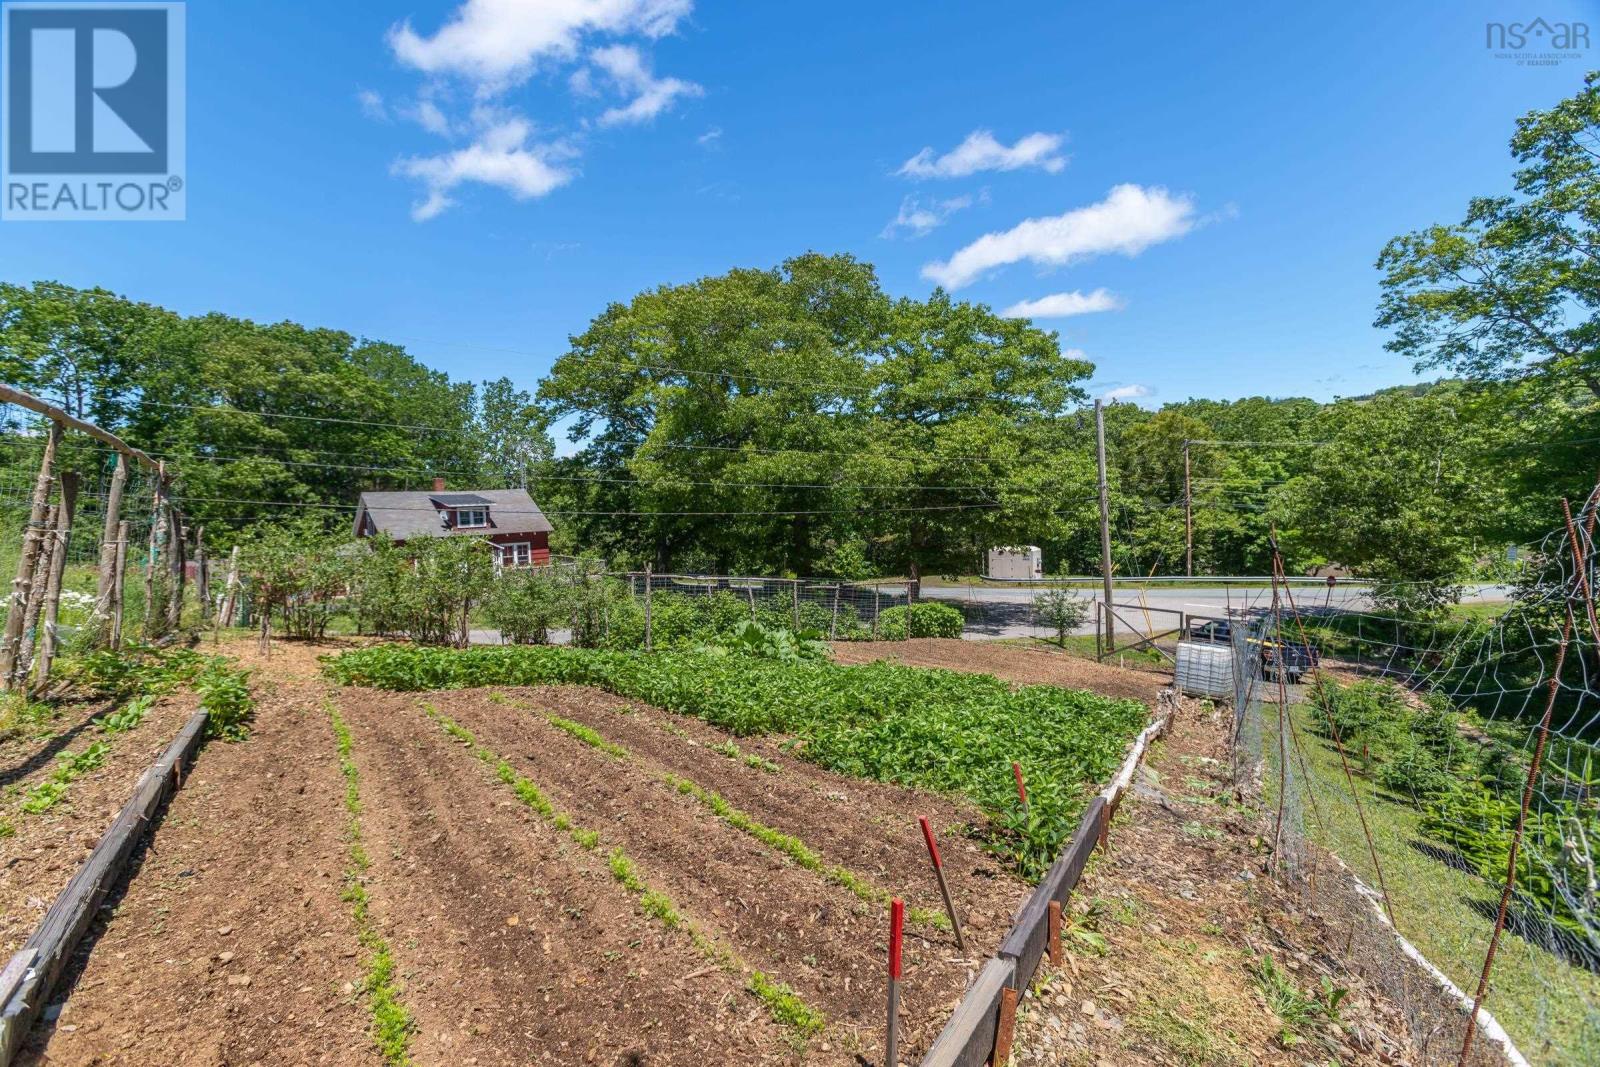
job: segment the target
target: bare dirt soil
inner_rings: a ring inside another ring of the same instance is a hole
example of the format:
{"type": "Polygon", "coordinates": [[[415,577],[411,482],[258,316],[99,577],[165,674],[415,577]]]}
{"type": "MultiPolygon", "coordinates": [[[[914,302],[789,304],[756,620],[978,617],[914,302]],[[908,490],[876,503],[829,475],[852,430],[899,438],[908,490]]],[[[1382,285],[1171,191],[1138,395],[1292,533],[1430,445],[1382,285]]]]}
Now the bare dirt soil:
{"type": "MultiPolygon", "coordinates": [[[[1005,863],[984,850],[968,832],[984,823],[984,815],[968,801],[840,775],[793,756],[780,739],[753,737],[736,739],[704,722],[583,686],[498,690],[510,706],[496,705],[497,713],[516,712],[535,730],[547,714],[582,723],[628,749],[649,773],[667,772],[713,786],[727,801],[766,825],[801,839],[829,863],[842,864],[915,907],[942,908],[917,818],[925,815],[936,832],[950,889],[970,934],[968,952],[981,959],[1003,935],[1015,906],[1028,887],[1008,872],[1005,863]],[[754,766],[740,757],[764,759],[768,767],[754,766]]],[[[946,933],[941,938],[953,954],[954,939],[946,933]]]]}
{"type": "MultiPolygon", "coordinates": [[[[962,832],[982,816],[960,801],[834,775],[790,756],[779,739],[739,739],[737,759],[714,750],[734,739],[702,723],[589,689],[559,688],[401,695],[327,686],[317,659],[348,644],[276,643],[266,657],[246,639],[221,648],[255,670],[256,718],[249,741],[208,744],[91,931],[19,1062],[30,1064],[380,1064],[363,977],[369,956],[345,892],[352,844],[329,702],[349,725],[358,775],[369,921],[394,954],[396,993],[413,1020],[410,1062],[424,1064],[862,1064],[881,1060],[887,909],[798,864],[664,781],[673,774],[693,781],[871,885],[932,913],[941,906],[914,817],[927,814],[937,829],[971,942],[963,959],[950,933],[926,922],[908,926],[902,1047],[909,1062],[933,1040],[983,957],[994,949],[1026,887],[962,832]],[[428,698],[537,784],[577,826],[598,832],[600,846],[590,851],[530,809],[483,763],[420,710],[428,698]],[[800,1042],[745,985],[755,969],[789,986],[827,1021],[821,1034],[800,1042]],[[615,847],[727,958],[719,963],[685,926],[665,927],[607,869],[615,847]],[[589,726],[632,753],[620,761],[548,723],[552,713],[589,726]]],[[[173,700],[132,733],[152,749],[93,797],[108,818],[184,717],[173,700]]],[[[97,832],[56,872],[63,885],[97,832]]]]}
{"type": "Polygon", "coordinates": [[[59,1019],[36,1029],[22,1062],[34,1064],[181,1064],[205,1067],[239,1064],[378,1064],[366,1027],[365,1008],[353,990],[362,968],[349,906],[339,899],[348,846],[344,839],[343,787],[319,687],[291,682],[257,686],[256,722],[248,742],[207,744],[137,861],[131,876],[80,951],[75,983],[64,992],[59,1019]]]}
{"type": "Polygon", "coordinates": [[[90,720],[114,708],[104,700],[63,706],[45,728],[11,740],[0,748],[0,817],[11,830],[0,838],[0,955],[8,956],[23,944],[60,890],[65,886],[133,792],[136,781],[170,743],[196,708],[192,697],[176,696],[157,701],[135,729],[115,734],[101,733],[90,720]],[[77,755],[100,741],[107,745],[103,765],[72,780],[62,798],[47,810],[34,813],[21,810],[30,790],[49,780],[64,755],[77,755]]]}
{"type": "Polygon", "coordinates": [[[1126,669],[1043,649],[998,645],[991,642],[956,639],[922,638],[893,642],[835,642],[832,647],[835,661],[842,664],[857,664],[885,660],[909,666],[942,668],[966,672],[990,674],[1020,684],[1045,684],[1089,690],[1109,696],[1154,702],[1159,691],[1171,682],[1169,676],[1160,672],[1126,669]]]}
{"type": "Polygon", "coordinates": [[[401,997],[418,1022],[413,1054],[417,1063],[523,1063],[676,1064],[792,1061],[796,1058],[783,1036],[736,980],[695,950],[684,933],[667,931],[642,914],[607,870],[605,851],[587,852],[527,808],[461,745],[454,743],[418,710],[415,697],[346,690],[338,702],[354,736],[354,758],[361,772],[364,840],[373,863],[367,881],[374,914],[406,977],[401,997]]]}
{"type": "MultiPolygon", "coordinates": [[[[791,986],[831,1024],[807,1061],[829,1061],[828,1050],[880,1055],[887,907],[865,901],[727,823],[661,778],[668,768],[720,793],[741,810],[782,832],[794,834],[829,862],[842,864],[910,904],[936,908],[940,904],[914,817],[920,811],[946,822],[969,813],[921,793],[859,782],[812,769],[802,778],[789,758],[776,774],[741,766],[646,725],[624,741],[615,721],[629,717],[595,710],[596,700],[615,701],[589,690],[538,690],[531,711],[492,702],[477,691],[452,691],[424,696],[535,783],[578,825],[601,833],[602,849],[622,847],[650,886],[667,894],[695,924],[755,968],[791,986]],[[587,720],[634,753],[628,760],[609,755],[548,724],[549,713],[587,720]],[[821,791],[809,787],[825,774],[829,780],[821,791]],[[777,781],[755,785],[754,773],[777,781]]],[[[950,935],[925,927],[908,932],[905,967],[917,980],[906,987],[903,1047],[908,1060],[930,1043],[975,970],[979,953],[993,948],[1024,888],[966,842],[948,839],[956,854],[949,873],[962,900],[974,904],[973,960],[961,959],[950,935]]],[[[379,714],[402,722],[408,697],[379,714]]]]}

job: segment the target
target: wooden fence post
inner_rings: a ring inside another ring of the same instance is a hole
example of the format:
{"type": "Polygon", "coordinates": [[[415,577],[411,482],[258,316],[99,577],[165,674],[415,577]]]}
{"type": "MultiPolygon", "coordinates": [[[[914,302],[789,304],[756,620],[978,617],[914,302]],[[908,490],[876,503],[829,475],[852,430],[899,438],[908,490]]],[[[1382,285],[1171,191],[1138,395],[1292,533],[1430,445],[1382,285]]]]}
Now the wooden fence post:
{"type": "Polygon", "coordinates": [[[832,619],[830,625],[830,630],[829,635],[830,641],[836,639],[839,606],[840,586],[837,582],[833,588],[832,619]]]}
{"type": "Polygon", "coordinates": [[[73,472],[63,472],[60,476],[61,496],[55,533],[56,542],[45,593],[43,634],[34,685],[42,690],[49,680],[52,664],[59,646],[58,624],[60,599],[65,569],[68,560],[78,484],[78,475],[73,472]]]}
{"type": "Polygon", "coordinates": [[[196,526],[194,537],[195,543],[196,595],[199,607],[199,616],[202,626],[211,619],[211,611],[208,564],[203,541],[204,526],[196,526]]]}
{"type": "Polygon", "coordinates": [[[33,581],[33,568],[45,533],[44,524],[54,472],[55,457],[62,437],[62,428],[59,422],[51,421],[38,474],[33,492],[23,550],[19,557],[17,572],[13,582],[3,642],[0,646],[0,685],[10,686],[23,631],[23,620],[33,581]]]}
{"type": "Polygon", "coordinates": [[[127,480],[127,465],[123,456],[118,454],[105,504],[99,559],[99,571],[94,612],[91,622],[96,646],[105,647],[110,644],[110,627],[113,588],[117,583],[116,570],[121,553],[119,546],[120,513],[127,480]]]}
{"type": "Polygon", "coordinates": [[[185,539],[180,517],[169,499],[166,507],[170,548],[168,560],[171,582],[167,604],[166,633],[174,633],[180,628],[186,582],[186,562],[185,539]]]}
{"type": "Polygon", "coordinates": [[[230,560],[225,585],[224,599],[219,618],[219,626],[231,627],[235,624],[239,589],[239,546],[235,545],[230,554],[230,560]]]}
{"type": "Polygon", "coordinates": [[[24,607],[23,628],[9,683],[12,687],[26,690],[36,649],[39,617],[42,611],[47,582],[57,548],[55,529],[58,521],[59,505],[53,504],[47,507],[43,538],[36,545],[37,553],[32,565],[28,597],[24,607]]]}
{"type": "Polygon", "coordinates": [[[874,604],[872,630],[872,637],[875,642],[879,638],[879,619],[881,600],[881,586],[875,583],[874,586],[874,604]]]}
{"type": "Polygon", "coordinates": [[[130,526],[128,520],[119,520],[116,536],[110,619],[111,630],[110,645],[111,649],[118,649],[123,645],[125,573],[130,526]]]}
{"type": "Polygon", "coordinates": [[[155,614],[156,569],[161,558],[166,531],[163,508],[165,477],[164,462],[160,462],[158,468],[153,497],[145,575],[144,635],[147,640],[156,636],[155,627],[158,623],[155,614]]]}
{"type": "Polygon", "coordinates": [[[792,601],[792,620],[794,632],[798,633],[800,630],[800,581],[797,579],[791,583],[792,601]]]}

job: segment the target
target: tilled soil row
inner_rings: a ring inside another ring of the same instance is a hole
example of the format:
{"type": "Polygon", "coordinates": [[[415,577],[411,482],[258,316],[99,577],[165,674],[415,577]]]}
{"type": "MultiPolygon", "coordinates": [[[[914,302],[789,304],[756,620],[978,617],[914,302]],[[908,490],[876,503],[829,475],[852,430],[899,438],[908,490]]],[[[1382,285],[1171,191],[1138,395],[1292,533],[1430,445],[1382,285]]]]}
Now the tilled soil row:
{"type": "Polygon", "coordinates": [[[114,897],[83,944],[59,1019],[37,1028],[21,1062],[52,1065],[171,1064],[204,1067],[238,1064],[379,1064],[354,985],[360,981],[360,960],[349,908],[340,898],[345,853],[342,784],[319,686],[289,685],[261,692],[249,741],[207,744],[114,897]]]}
{"type": "Polygon", "coordinates": [[[836,642],[832,644],[834,662],[851,666],[885,659],[901,665],[991,674],[1018,684],[1047,684],[1089,690],[1107,696],[1155,702],[1158,692],[1170,682],[1168,671],[1127,669],[1045,649],[958,638],[917,638],[906,641],[836,642]]]}
{"type": "Polygon", "coordinates": [[[667,930],[643,914],[606,868],[605,846],[588,852],[526,807],[474,756],[423,715],[415,697],[346,689],[337,703],[354,736],[353,758],[360,772],[363,838],[371,863],[367,880],[372,912],[405,977],[402,999],[418,1023],[412,1052],[416,1063],[684,1064],[793,1062],[799,1059],[789,1039],[738,981],[695,948],[684,932],[667,930]]]}
{"type": "MultiPolygon", "coordinates": [[[[492,703],[479,693],[452,691],[425,696],[541,787],[578,825],[600,831],[604,844],[621,844],[651,886],[665,892],[707,932],[716,931],[751,965],[794,987],[810,1006],[821,1011],[849,1047],[873,1059],[881,1049],[881,1003],[886,953],[886,909],[869,905],[719,819],[696,800],[679,793],[637,760],[617,760],[553,727],[536,715],[492,703]]],[[[914,934],[907,936],[903,1053],[909,1060],[928,1045],[962,992],[977,962],[958,959],[945,934],[932,942],[914,934]]],[[[720,790],[722,780],[711,776],[701,785],[720,790]]],[[[834,813],[839,820],[852,818],[848,809],[834,813]]]]}
{"type": "Polygon", "coordinates": [[[12,831],[0,839],[0,955],[9,956],[29,937],[35,926],[131,795],[139,776],[157,759],[195,710],[195,698],[175,695],[156,702],[136,728],[117,734],[102,734],[89,720],[114,708],[104,702],[77,706],[66,713],[49,739],[36,739],[26,748],[15,742],[7,746],[9,765],[0,771],[6,783],[0,797],[0,814],[12,831]],[[29,790],[47,781],[58,767],[60,755],[81,753],[98,741],[108,744],[102,766],[71,781],[65,796],[47,811],[29,815],[20,809],[29,790]]]}
{"type": "MultiPolygon", "coordinates": [[[[947,879],[968,933],[968,954],[976,960],[992,954],[1029,886],[1005,870],[1005,864],[955,828],[982,824],[983,814],[966,802],[903,788],[845,777],[792,756],[780,745],[754,738],[736,738],[740,750],[767,759],[780,769],[774,774],[711,750],[731,737],[703,723],[584,686],[501,690],[513,710],[540,719],[552,714],[583,723],[631,751],[643,768],[655,773],[667,771],[714,789],[734,805],[770,827],[799,838],[830,863],[839,863],[914,906],[943,910],[917,817],[926,815],[937,834],[947,879]]],[[[949,955],[955,953],[953,937],[944,936],[949,955]]]]}

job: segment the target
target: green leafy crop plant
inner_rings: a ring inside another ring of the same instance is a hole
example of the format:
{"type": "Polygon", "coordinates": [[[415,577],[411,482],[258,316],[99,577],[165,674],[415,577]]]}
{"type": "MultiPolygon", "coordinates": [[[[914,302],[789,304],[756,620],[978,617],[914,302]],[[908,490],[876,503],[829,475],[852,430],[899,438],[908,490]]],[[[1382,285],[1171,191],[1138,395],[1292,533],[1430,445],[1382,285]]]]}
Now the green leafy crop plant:
{"type": "Polygon", "coordinates": [[[1037,878],[1048,868],[1072,834],[1094,784],[1110,778],[1149,711],[1142,703],[1050,686],[1012,687],[994,677],[880,664],[846,667],[824,662],[779,662],[760,658],[670,651],[651,654],[556,647],[505,646],[459,650],[390,645],[351,651],[326,661],[331,676],[344,683],[403,690],[499,686],[586,685],[697,718],[738,735],[779,734],[795,736],[801,756],[823,767],[849,775],[967,796],[991,817],[991,847],[1012,859],[1023,876],[1037,878]],[[1020,761],[1027,779],[1030,804],[1025,811],[1017,800],[1010,766],[1020,761]]]}

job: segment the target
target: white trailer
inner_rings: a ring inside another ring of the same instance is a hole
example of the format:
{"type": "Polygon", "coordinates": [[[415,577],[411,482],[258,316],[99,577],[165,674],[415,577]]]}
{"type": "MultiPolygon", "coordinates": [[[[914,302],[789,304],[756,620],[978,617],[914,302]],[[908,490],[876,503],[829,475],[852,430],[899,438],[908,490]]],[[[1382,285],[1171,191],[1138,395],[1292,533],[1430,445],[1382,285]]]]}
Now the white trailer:
{"type": "Polygon", "coordinates": [[[1042,553],[1038,546],[1000,546],[988,550],[986,577],[993,579],[1030,581],[1043,578],[1042,553]]]}

